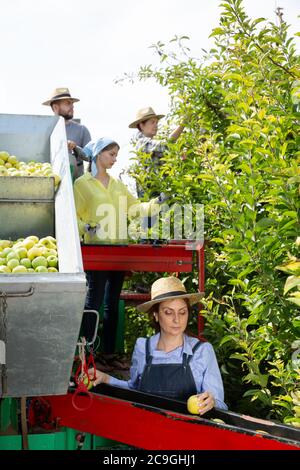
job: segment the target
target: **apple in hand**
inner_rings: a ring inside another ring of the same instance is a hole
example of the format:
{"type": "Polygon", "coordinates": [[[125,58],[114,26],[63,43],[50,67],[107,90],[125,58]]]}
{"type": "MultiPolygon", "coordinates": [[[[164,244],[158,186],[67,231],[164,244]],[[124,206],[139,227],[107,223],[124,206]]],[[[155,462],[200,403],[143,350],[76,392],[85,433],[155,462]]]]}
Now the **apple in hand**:
{"type": "Polygon", "coordinates": [[[187,407],[188,411],[192,414],[199,414],[198,396],[197,395],[193,395],[189,397],[187,401],[187,407]]]}

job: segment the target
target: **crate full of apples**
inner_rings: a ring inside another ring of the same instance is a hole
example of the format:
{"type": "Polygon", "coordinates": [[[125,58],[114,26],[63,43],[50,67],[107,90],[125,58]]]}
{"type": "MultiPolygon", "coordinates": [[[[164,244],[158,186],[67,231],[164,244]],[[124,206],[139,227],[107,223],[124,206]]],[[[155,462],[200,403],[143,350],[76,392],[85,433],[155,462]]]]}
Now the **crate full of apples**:
{"type": "Polygon", "coordinates": [[[58,257],[56,239],[51,236],[40,238],[34,235],[32,235],[25,238],[20,238],[16,241],[6,240],[0,240],[0,274],[15,274],[38,273],[53,273],[58,272],[58,257]]]}

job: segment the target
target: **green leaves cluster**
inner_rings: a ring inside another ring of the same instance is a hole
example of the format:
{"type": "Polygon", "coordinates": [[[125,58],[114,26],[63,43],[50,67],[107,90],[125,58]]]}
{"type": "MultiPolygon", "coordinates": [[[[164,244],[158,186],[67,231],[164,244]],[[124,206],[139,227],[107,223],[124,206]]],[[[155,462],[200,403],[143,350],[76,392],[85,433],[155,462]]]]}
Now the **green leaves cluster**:
{"type": "MultiPolygon", "coordinates": [[[[160,68],[144,67],[140,70],[140,79],[154,78],[170,91],[171,109],[168,126],[184,121],[187,129],[176,143],[170,143],[159,172],[159,189],[176,196],[176,203],[205,203],[206,273],[206,299],[203,314],[206,318],[206,336],[215,346],[223,375],[228,403],[233,410],[291,421],[295,413],[293,399],[299,387],[299,371],[292,361],[293,345],[300,338],[299,291],[290,296],[290,289],[300,286],[295,278],[289,278],[284,292],[286,277],[282,270],[277,268],[297,256],[298,247],[295,241],[299,233],[300,136],[299,131],[300,104],[299,95],[300,63],[293,40],[288,37],[288,27],[278,10],[278,25],[268,23],[262,18],[252,20],[247,15],[240,0],[224,0],[221,6],[220,26],[212,31],[214,46],[200,59],[190,58],[185,38],[176,38],[171,54],[161,42],[155,48],[162,60],[160,68]]],[[[144,160],[140,158],[134,171],[136,175],[146,174],[149,182],[152,178],[144,160]]],[[[157,182],[157,174],[152,179],[157,182]]]]}

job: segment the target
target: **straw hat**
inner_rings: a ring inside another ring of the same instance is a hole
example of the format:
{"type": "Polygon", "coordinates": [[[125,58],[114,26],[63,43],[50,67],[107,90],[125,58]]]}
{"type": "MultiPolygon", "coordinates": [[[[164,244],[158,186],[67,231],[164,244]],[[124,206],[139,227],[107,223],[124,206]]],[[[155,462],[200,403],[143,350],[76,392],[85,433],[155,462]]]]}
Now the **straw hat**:
{"type": "Polygon", "coordinates": [[[176,298],[183,298],[189,300],[190,305],[197,303],[203,297],[204,293],[195,293],[189,294],[187,293],[184,285],[181,280],[173,276],[170,277],[160,278],[153,283],[151,289],[151,301],[146,302],[137,306],[137,310],[144,312],[148,312],[152,306],[161,302],[168,300],[172,300],[176,298]]]}
{"type": "Polygon", "coordinates": [[[164,117],[166,115],[157,115],[151,107],[146,107],[148,108],[143,108],[138,111],[136,115],[136,120],[129,125],[129,128],[137,128],[137,125],[142,122],[154,117],[156,117],[158,120],[164,117]]]}
{"type": "Polygon", "coordinates": [[[55,88],[50,97],[48,100],[42,103],[44,105],[49,105],[49,107],[52,103],[52,102],[65,99],[70,99],[74,102],[76,102],[80,101],[79,99],[71,97],[71,95],[69,89],[64,87],[65,88],[55,88]]]}

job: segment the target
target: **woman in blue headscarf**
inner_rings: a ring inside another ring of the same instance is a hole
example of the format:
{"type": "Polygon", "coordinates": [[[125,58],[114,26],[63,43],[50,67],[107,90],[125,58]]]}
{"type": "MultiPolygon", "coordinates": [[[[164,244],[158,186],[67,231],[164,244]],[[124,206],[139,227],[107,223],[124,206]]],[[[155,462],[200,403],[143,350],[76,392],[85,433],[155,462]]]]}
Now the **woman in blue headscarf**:
{"type": "MultiPolygon", "coordinates": [[[[119,145],[110,138],[105,137],[88,143],[83,150],[91,160],[91,172],[86,173],[74,182],[74,194],[79,231],[81,237],[85,243],[93,244],[106,243],[127,243],[127,213],[135,205],[137,212],[145,210],[159,201],[153,200],[148,203],[141,203],[132,195],[121,181],[114,178],[107,172],[113,166],[116,161],[119,149],[119,145]]],[[[125,271],[87,271],[88,291],[84,308],[99,311],[101,305],[104,300],[103,333],[103,351],[109,357],[114,353],[118,318],[118,309],[119,299],[124,279],[125,271]]],[[[92,333],[87,324],[82,326],[86,329],[85,333],[89,338],[92,333]]]]}

